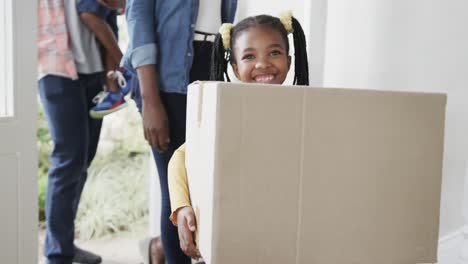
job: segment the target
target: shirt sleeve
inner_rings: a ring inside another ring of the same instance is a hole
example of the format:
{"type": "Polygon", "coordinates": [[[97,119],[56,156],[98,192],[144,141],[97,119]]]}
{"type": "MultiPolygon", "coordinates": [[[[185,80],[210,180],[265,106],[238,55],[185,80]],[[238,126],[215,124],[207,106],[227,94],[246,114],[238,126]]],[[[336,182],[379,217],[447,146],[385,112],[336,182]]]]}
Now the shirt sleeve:
{"type": "Polygon", "coordinates": [[[191,206],[190,196],[187,177],[185,162],[185,143],[175,151],[169,163],[168,172],[168,182],[169,192],[171,204],[171,211],[170,219],[175,226],[177,223],[177,215],[174,213],[180,208],[188,206],[191,206]]]}
{"type": "Polygon", "coordinates": [[[156,64],[157,60],[157,51],[155,15],[155,8],[156,0],[127,0],[126,9],[126,15],[128,27],[129,40],[130,44],[125,56],[123,64],[126,65],[130,65],[135,69],[143,65],[156,64]]]}

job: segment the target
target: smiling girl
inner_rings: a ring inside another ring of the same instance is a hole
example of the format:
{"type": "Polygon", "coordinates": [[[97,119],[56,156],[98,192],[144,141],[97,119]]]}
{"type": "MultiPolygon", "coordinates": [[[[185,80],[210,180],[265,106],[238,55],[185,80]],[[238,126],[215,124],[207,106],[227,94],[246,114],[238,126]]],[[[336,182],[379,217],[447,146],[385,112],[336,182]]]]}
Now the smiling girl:
{"type": "Polygon", "coordinates": [[[241,21],[237,25],[227,24],[223,24],[215,40],[212,58],[211,80],[223,81],[225,80],[230,81],[227,71],[227,64],[230,63],[237,78],[242,82],[251,83],[283,84],[285,80],[291,64],[291,57],[289,54],[289,47],[288,34],[292,33],[294,42],[295,60],[295,71],[293,84],[302,85],[309,85],[308,72],[308,64],[305,38],[302,27],[297,20],[293,17],[291,12],[285,12],[279,18],[267,15],[261,15],[249,17],[241,21]]]}
{"type": "MultiPolygon", "coordinates": [[[[230,81],[227,71],[227,64],[230,63],[236,76],[241,82],[250,83],[275,84],[282,84],[285,80],[291,64],[291,57],[289,53],[288,33],[293,33],[295,56],[295,69],[293,85],[309,85],[308,65],[304,33],[298,21],[292,16],[291,12],[287,12],[278,18],[267,15],[261,15],[246,18],[235,25],[229,24],[223,24],[215,40],[212,57],[211,80],[224,81],[224,77],[230,81]]],[[[196,229],[195,216],[191,206],[185,164],[185,143],[179,149],[174,152],[169,164],[169,189],[172,213],[170,218],[173,223],[178,226],[180,245],[185,254],[196,259],[201,257],[193,239],[193,233],[196,229]]]]}

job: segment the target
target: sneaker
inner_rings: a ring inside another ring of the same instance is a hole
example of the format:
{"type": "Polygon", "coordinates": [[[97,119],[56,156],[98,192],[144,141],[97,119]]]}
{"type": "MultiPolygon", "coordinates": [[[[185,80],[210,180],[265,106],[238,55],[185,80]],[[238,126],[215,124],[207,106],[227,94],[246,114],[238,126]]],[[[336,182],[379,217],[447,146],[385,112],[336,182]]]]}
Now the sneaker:
{"type": "Polygon", "coordinates": [[[114,71],[110,71],[106,74],[108,78],[116,80],[121,89],[121,92],[125,95],[126,95],[135,88],[138,83],[138,79],[135,75],[125,68],[124,67],[120,67],[114,71]]]}
{"type": "Polygon", "coordinates": [[[89,112],[90,116],[95,119],[100,119],[109,114],[117,111],[126,107],[127,104],[124,98],[124,93],[120,92],[103,91],[94,97],[93,102],[97,104],[89,112]]]}

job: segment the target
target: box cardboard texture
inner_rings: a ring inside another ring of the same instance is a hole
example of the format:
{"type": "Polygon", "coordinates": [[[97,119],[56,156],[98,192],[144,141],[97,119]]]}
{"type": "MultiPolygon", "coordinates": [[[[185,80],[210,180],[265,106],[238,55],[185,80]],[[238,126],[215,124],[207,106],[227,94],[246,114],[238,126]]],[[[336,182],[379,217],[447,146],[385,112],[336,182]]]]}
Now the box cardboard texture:
{"type": "Polygon", "coordinates": [[[293,263],[318,264],[408,264],[437,262],[437,253],[446,96],[440,94],[268,85],[201,82],[190,85],[188,94],[186,162],[192,203],[199,224],[196,238],[200,251],[207,263],[293,263]]]}

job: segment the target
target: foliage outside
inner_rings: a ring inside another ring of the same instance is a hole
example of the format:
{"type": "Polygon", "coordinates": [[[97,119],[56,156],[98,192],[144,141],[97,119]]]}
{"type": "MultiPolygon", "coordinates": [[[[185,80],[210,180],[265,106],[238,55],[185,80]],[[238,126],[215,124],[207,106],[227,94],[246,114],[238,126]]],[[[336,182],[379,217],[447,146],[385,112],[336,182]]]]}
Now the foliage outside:
{"type": "MultiPolygon", "coordinates": [[[[145,142],[141,126],[141,118],[132,101],[128,99],[130,106],[116,113],[109,115],[104,119],[99,146],[96,156],[88,172],[88,178],[82,195],[76,220],[76,233],[83,239],[101,237],[123,231],[131,232],[147,222],[148,211],[149,155],[149,148],[145,142]]],[[[48,156],[53,148],[42,107],[39,105],[39,115],[37,137],[37,144],[39,152],[38,188],[39,212],[40,221],[44,221],[45,196],[47,183],[47,174],[49,167],[48,156]]]]}

